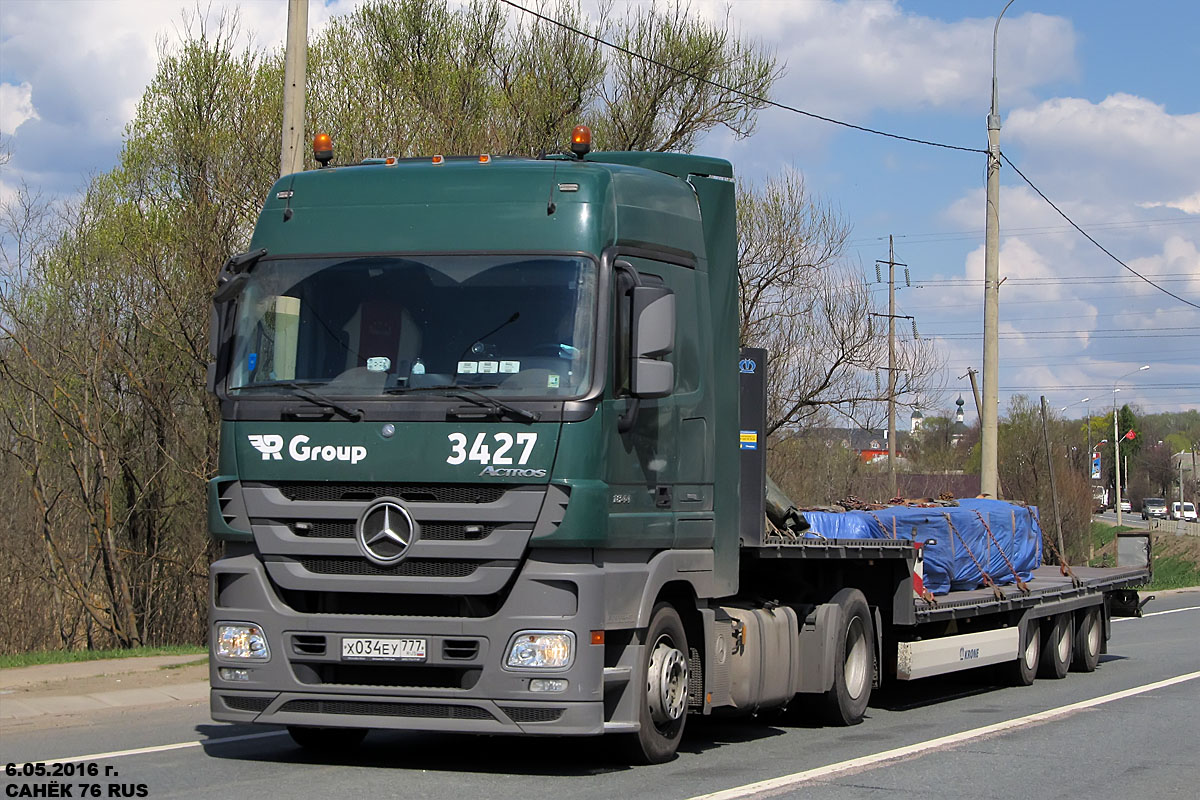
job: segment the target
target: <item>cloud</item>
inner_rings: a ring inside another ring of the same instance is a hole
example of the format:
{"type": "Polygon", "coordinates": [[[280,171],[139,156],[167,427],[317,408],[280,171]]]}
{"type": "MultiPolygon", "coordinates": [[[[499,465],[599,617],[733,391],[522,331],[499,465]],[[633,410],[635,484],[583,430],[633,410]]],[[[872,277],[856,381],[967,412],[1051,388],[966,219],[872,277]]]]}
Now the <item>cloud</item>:
{"type": "MultiPolygon", "coordinates": [[[[879,109],[907,112],[925,109],[986,110],[990,100],[993,18],[966,19],[949,22],[905,11],[897,1],[882,2],[815,0],[808,2],[743,2],[736,5],[740,33],[766,41],[782,42],[777,54],[787,65],[787,76],[776,86],[775,95],[814,112],[862,118],[879,109]]],[[[998,70],[1003,77],[1001,104],[1028,102],[1035,87],[1076,76],[1074,28],[1068,19],[1033,13],[1005,17],[999,41],[998,70]]],[[[695,6],[712,19],[725,19],[727,3],[713,0],[695,6]]]]}
{"type": "Polygon", "coordinates": [[[1200,214],[1200,191],[1191,195],[1183,197],[1173,201],[1152,201],[1140,202],[1136,205],[1143,208],[1158,208],[1160,207],[1171,208],[1182,211],[1187,214],[1200,214]]]}
{"type": "Polygon", "coordinates": [[[1144,207],[1194,207],[1200,203],[1200,195],[1195,195],[1196,176],[1200,174],[1200,114],[1170,115],[1164,106],[1131,94],[1117,93],[1097,103],[1082,98],[1064,97],[1050,99],[1033,107],[1014,110],[1005,122],[1001,138],[1022,146],[1017,162],[1031,179],[1059,192],[1068,187],[1077,195],[1105,203],[1134,204],[1144,207]]]}
{"type": "MultiPolygon", "coordinates": [[[[140,0],[109,0],[68,4],[38,0],[8,0],[0,5],[0,30],[4,30],[0,128],[7,134],[12,120],[20,119],[12,138],[11,172],[56,193],[75,191],[93,171],[108,169],[117,159],[125,126],[131,120],[144,90],[156,71],[160,46],[171,50],[201,18],[211,32],[222,18],[237,18],[244,42],[265,50],[283,46],[287,16],[285,2],[236,3],[231,0],[214,0],[209,4],[155,2],[140,0]],[[27,100],[29,114],[21,118],[26,106],[10,102],[10,91],[27,100]]],[[[357,3],[350,0],[339,3],[311,3],[309,23],[310,32],[320,31],[334,13],[343,13],[357,3]]]]}
{"type": "Polygon", "coordinates": [[[30,119],[38,119],[39,116],[32,102],[32,87],[27,81],[17,85],[6,83],[0,83],[0,134],[10,135],[14,133],[21,124],[30,119]]]}

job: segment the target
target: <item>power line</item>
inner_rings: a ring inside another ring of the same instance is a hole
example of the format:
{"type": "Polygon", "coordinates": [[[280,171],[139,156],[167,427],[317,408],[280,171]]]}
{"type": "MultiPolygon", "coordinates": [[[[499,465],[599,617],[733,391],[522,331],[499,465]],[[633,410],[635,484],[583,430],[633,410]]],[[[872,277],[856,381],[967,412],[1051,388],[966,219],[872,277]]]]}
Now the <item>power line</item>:
{"type": "Polygon", "coordinates": [[[1026,176],[1016,166],[1002,151],[1001,157],[1033,190],[1071,226],[1103,252],[1125,269],[1155,288],[1187,305],[1200,309],[1200,305],[1192,302],[1169,291],[1127,265],[1078,225],[1055,204],[1026,176]]]}
{"type": "Polygon", "coordinates": [[[761,104],[862,132],[908,142],[964,152],[987,154],[986,150],[955,145],[910,137],[866,127],[824,116],[737,89],[677,68],[633,50],[614,43],[509,0],[499,0],[510,7],[626,55],[707,85],[761,104]]]}
{"type": "MultiPolygon", "coordinates": [[[[985,231],[978,229],[917,233],[896,235],[896,239],[903,239],[905,244],[915,245],[946,242],[976,240],[983,238],[985,231]]],[[[1159,218],[1155,219],[1107,222],[1089,224],[1089,228],[1117,231],[1132,230],[1182,224],[1200,224],[1200,219],[1192,218],[1159,218]]],[[[1007,228],[1000,234],[1002,238],[1017,236],[1036,236],[1057,234],[1074,230],[1069,226],[1038,226],[1018,228],[1007,228]]],[[[848,246],[859,248],[877,245],[883,237],[864,237],[847,241],[848,246]]]]}

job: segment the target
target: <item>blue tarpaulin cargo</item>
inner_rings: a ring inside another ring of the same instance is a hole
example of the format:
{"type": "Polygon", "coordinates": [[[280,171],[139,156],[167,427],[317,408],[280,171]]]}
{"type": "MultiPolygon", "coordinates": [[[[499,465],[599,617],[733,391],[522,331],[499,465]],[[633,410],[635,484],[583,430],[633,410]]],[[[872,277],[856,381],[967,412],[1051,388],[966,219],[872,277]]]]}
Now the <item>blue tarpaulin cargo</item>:
{"type": "Polygon", "coordinates": [[[1014,571],[1024,581],[1030,581],[1033,571],[1041,564],[1042,536],[1035,508],[990,499],[962,499],[957,507],[928,507],[891,506],[875,511],[821,512],[803,512],[811,527],[808,537],[867,539],[900,538],[929,542],[924,548],[924,584],[934,595],[945,594],[952,590],[975,589],[984,585],[981,566],[998,585],[1015,583],[1014,571]]]}

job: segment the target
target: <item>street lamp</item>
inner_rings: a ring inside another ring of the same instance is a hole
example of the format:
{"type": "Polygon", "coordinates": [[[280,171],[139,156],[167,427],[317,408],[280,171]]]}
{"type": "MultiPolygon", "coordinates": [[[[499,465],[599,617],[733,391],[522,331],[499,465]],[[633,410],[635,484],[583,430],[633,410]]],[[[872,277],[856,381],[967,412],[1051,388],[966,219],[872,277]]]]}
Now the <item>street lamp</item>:
{"type": "Polygon", "coordinates": [[[1000,20],[1014,0],[1008,0],[996,21],[993,34],[992,92],[990,113],[987,118],[988,145],[986,180],[985,254],[984,311],[983,396],[981,415],[981,494],[998,498],[998,360],[999,277],[998,272],[999,242],[999,180],[1000,158],[999,136],[1001,125],[998,109],[998,93],[996,73],[998,34],[1000,20]]]}
{"type": "Polygon", "coordinates": [[[1150,366],[1144,365],[1123,375],[1114,382],[1113,389],[1113,419],[1114,441],[1114,459],[1116,502],[1117,526],[1122,525],[1121,495],[1121,474],[1120,445],[1121,437],[1118,430],[1118,423],[1116,401],[1116,395],[1120,390],[1116,385],[1123,379],[1138,372],[1148,370],[1150,366]]]}

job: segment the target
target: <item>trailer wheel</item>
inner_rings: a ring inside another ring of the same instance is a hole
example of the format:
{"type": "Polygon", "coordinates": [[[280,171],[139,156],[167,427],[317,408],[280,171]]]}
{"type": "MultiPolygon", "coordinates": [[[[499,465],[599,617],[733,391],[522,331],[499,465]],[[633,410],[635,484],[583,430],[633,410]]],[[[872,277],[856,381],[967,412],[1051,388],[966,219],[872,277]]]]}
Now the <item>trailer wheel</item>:
{"type": "Polygon", "coordinates": [[[859,590],[846,588],[838,592],[830,602],[838,604],[842,610],[842,628],[837,637],[837,649],[834,655],[834,679],[832,688],[824,694],[823,700],[825,720],[831,724],[846,726],[861,723],[868,705],[873,682],[873,671],[875,660],[872,618],[865,597],[859,590]]]}
{"type": "Polygon", "coordinates": [[[628,761],[646,764],[667,762],[674,757],[682,735],[687,716],[689,679],[686,633],[677,611],[666,602],[654,606],[646,638],[644,674],[645,690],[640,697],[639,732],[622,736],[621,744],[628,761]]]}
{"type": "Polygon", "coordinates": [[[1019,686],[1027,686],[1033,683],[1039,670],[1041,651],[1041,637],[1037,620],[1028,620],[1021,625],[1021,640],[1023,644],[1016,660],[1007,664],[1005,670],[1008,683],[1019,686]]]}
{"type": "Polygon", "coordinates": [[[1098,666],[1103,633],[1099,606],[1092,606],[1081,613],[1077,620],[1074,642],[1074,658],[1072,664],[1072,669],[1080,672],[1093,672],[1098,666]]]}
{"type": "Polygon", "coordinates": [[[1056,615],[1042,624],[1042,641],[1040,645],[1043,655],[1040,661],[1039,677],[1061,679],[1066,676],[1072,661],[1074,633],[1071,613],[1065,613],[1056,615]]]}
{"type": "Polygon", "coordinates": [[[368,731],[362,728],[344,728],[289,725],[287,731],[294,742],[306,750],[317,752],[343,752],[359,744],[365,737],[368,731]]]}

